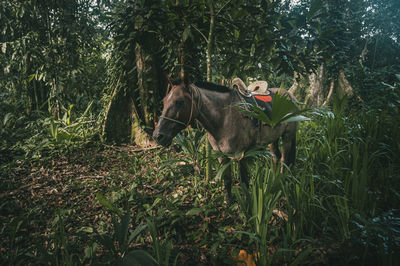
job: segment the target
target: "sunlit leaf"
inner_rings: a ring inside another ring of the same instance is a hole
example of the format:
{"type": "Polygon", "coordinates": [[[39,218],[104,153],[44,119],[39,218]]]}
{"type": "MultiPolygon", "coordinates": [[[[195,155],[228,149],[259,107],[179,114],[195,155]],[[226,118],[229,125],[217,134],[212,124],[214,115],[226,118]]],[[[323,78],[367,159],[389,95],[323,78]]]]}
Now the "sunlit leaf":
{"type": "Polygon", "coordinates": [[[186,216],[193,216],[198,214],[202,212],[202,209],[200,208],[194,208],[190,209],[190,210],[186,212],[186,216]]]}

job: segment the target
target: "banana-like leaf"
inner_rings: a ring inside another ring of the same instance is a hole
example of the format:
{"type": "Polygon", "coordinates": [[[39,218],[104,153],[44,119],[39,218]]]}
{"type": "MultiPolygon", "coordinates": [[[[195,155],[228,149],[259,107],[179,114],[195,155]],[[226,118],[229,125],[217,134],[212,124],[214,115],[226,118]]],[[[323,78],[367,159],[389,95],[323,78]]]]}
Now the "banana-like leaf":
{"type": "Polygon", "coordinates": [[[291,100],[288,96],[278,92],[274,97],[272,105],[271,117],[268,117],[261,108],[254,104],[247,103],[243,103],[237,104],[234,108],[238,109],[243,112],[247,115],[255,118],[272,127],[273,128],[283,123],[303,121],[311,120],[307,117],[302,115],[300,115],[311,110],[307,108],[300,110],[297,104],[291,100]]]}

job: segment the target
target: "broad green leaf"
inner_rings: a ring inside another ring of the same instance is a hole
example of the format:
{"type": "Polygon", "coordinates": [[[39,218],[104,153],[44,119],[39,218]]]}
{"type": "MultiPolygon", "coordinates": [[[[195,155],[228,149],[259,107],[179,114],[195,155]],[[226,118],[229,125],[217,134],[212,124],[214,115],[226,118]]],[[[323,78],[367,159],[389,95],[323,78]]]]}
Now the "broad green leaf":
{"type": "Polygon", "coordinates": [[[104,207],[110,211],[111,211],[119,215],[121,215],[121,210],[120,210],[116,207],[109,201],[100,193],[97,193],[96,196],[97,199],[103,206],[104,207]]]}
{"type": "Polygon", "coordinates": [[[98,243],[102,245],[108,250],[114,252],[116,252],[113,239],[110,236],[106,235],[100,235],[98,234],[94,236],[94,240],[98,243]]]}
{"type": "Polygon", "coordinates": [[[190,26],[189,26],[187,27],[186,27],[183,33],[182,38],[183,42],[184,42],[189,38],[191,33],[190,26]]]}
{"type": "Polygon", "coordinates": [[[28,82],[31,82],[34,78],[35,80],[36,75],[37,74],[33,74],[29,76],[28,82]]]}
{"type": "Polygon", "coordinates": [[[222,177],[227,168],[232,164],[232,160],[230,160],[230,162],[225,164],[220,168],[215,177],[215,180],[220,180],[222,177]]]}
{"type": "Polygon", "coordinates": [[[310,120],[310,119],[299,114],[309,111],[309,109],[298,110],[297,106],[288,96],[278,92],[274,97],[272,104],[271,119],[266,115],[262,109],[255,105],[251,104],[244,104],[242,103],[238,105],[237,109],[243,112],[247,115],[253,117],[274,128],[281,123],[310,120]],[[248,106],[251,106],[251,111],[248,110],[248,106]]]}
{"type": "Polygon", "coordinates": [[[193,216],[198,214],[202,212],[202,209],[200,208],[194,208],[190,209],[190,210],[186,212],[186,216],[193,216]]]}
{"type": "Polygon", "coordinates": [[[80,232],[93,233],[93,228],[91,227],[81,227],[79,230],[80,232]]]}
{"type": "Polygon", "coordinates": [[[50,129],[52,137],[57,141],[58,141],[58,125],[53,121],[55,120],[51,120],[50,129]]]}
{"type": "Polygon", "coordinates": [[[234,30],[234,36],[236,40],[238,40],[240,35],[240,34],[239,30],[235,29],[234,30]]]}
{"type": "Polygon", "coordinates": [[[286,115],[290,113],[295,111],[297,107],[289,98],[286,94],[285,96],[280,90],[274,97],[273,99],[272,106],[271,118],[272,122],[272,127],[273,127],[286,115]]]}
{"type": "Polygon", "coordinates": [[[302,251],[301,253],[297,255],[296,259],[295,259],[289,264],[292,266],[297,265],[301,264],[300,265],[304,263],[303,260],[307,258],[307,256],[315,249],[308,247],[310,248],[306,248],[308,249],[302,251]]]}
{"type": "Polygon", "coordinates": [[[251,45],[250,56],[253,57],[255,53],[255,45],[254,43],[251,45]]]}
{"type": "Polygon", "coordinates": [[[282,123],[296,122],[303,121],[310,121],[311,119],[307,117],[300,115],[295,115],[297,116],[293,116],[289,118],[282,120],[282,123]]]}
{"type": "Polygon", "coordinates": [[[153,203],[152,206],[152,208],[156,206],[162,199],[161,196],[160,198],[156,198],[153,203]]]}
{"type": "Polygon", "coordinates": [[[129,243],[127,242],[128,238],[129,227],[130,219],[130,214],[129,212],[119,218],[121,219],[118,227],[120,227],[116,231],[117,240],[121,248],[121,249],[126,250],[124,249],[128,248],[129,243]]]}
{"type": "Polygon", "coordinates": [[[134,250],[125,255],[123,258],[118,261],[118,265],[127,266],[131,266],[135,265],[136,266],[157,266],[159,265],[155,259],[147,252],[142,250],[134,250]]]}
{"type": "Polygon", "coordinates": [[[140,224],[140,225],[136,227],[134,231],[130,233],[129,237],[127,242],[128,242],[129,245],[134,239],[138,237],[141,232],[146,228],[147,228],[147,225],[145,224],[140,224]]]}
{"type": "Polygon", "coordinates": [[[84,250],[84,254],[85,254],[84,258],[87,259],[91,259],[95,257],[98,246],[98,243],[94,242],[96,243],[91,244],[93,245],[87,246],[84,250]]]}
{"type": "Polygon", "coordinates": [[[4,116],[3,121],[3,126],[6,126],[8,122],[9,120],[10,122],[10,120],[13,116],[13,114],[12,113],[8,113],[4,116]]]}

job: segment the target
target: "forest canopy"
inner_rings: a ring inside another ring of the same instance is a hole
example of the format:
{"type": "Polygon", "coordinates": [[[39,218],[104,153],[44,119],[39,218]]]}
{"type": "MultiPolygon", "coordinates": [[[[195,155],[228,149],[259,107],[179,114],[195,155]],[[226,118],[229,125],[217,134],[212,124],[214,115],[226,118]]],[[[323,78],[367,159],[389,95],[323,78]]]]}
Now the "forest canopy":
{"type": "Polygon", "coordinates": [[[105,121],[103,135],[111,141],[128,141],[131,137],[131,125],[133,121],[150,133],[161,108],[160,101],[165,93],[167,75],[175,77],[183,72],[193,80],[207,80],[207,50],[209,44],[213,44],[210,67],[213,82],[227,84],[236,76],[244,79],[267,80],[272,86],[289,88],[296,82],[301,86],[296,95],[301,99],[316,105],[321,104],[327,96],[331,83],[338,88],[343,76],[360,100],[379,106],[383,101],[376,101],[376,92],[392,103],[398,101],[397,97],[386,84],[393,85],[398,73],[400,27],[396,20],[400,10],[398,1],[341,0],[329,1],[158,1],[7,1],[1,4],[1,22],[2,28],[0,61],[2,66],[1,81],[3,100],[16,100],[13,105],[23,109],[26,114],[45,111],[59,118],[73,105],[74,110],[82,113],[92,101],[97,114],[111,97],[124,112],[114,111],[111,105],[104,117],[111,116],[120,125],[115,127],[112,121],[105,121]],[[212,40],[209,39],[211,5],[215,18],[212,40]],[[318,87],[318,92],[307,91],[307,87],[318,87]],[[120,93],[131,98],[130,102],[119,97],[120,93]],[[309,75],[314,72],[317,76],[310,82],[309,75]]]}

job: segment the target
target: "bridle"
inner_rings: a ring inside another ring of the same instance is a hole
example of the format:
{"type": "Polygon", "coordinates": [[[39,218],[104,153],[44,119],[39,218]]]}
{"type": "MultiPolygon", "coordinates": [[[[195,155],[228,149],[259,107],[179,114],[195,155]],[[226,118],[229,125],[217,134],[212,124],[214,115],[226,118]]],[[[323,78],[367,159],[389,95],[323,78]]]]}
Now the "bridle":
{"type": "Polygon", "coordinates": [[[198,113],[200,112],[201,102],[201,95],[197,87],[191,84],[190,83],[191,100],[191,104],[190,115],[188,121],[185,123],[181,121],[165,116],[160,116],[160,119],[165,119],[182,125],[186,128],[191,122],[193,114],[194,105],[195,103],[193,95],[193,90],[196,90],[197,95],[198,93],[198,98],[197,109],[198,113]]]}

